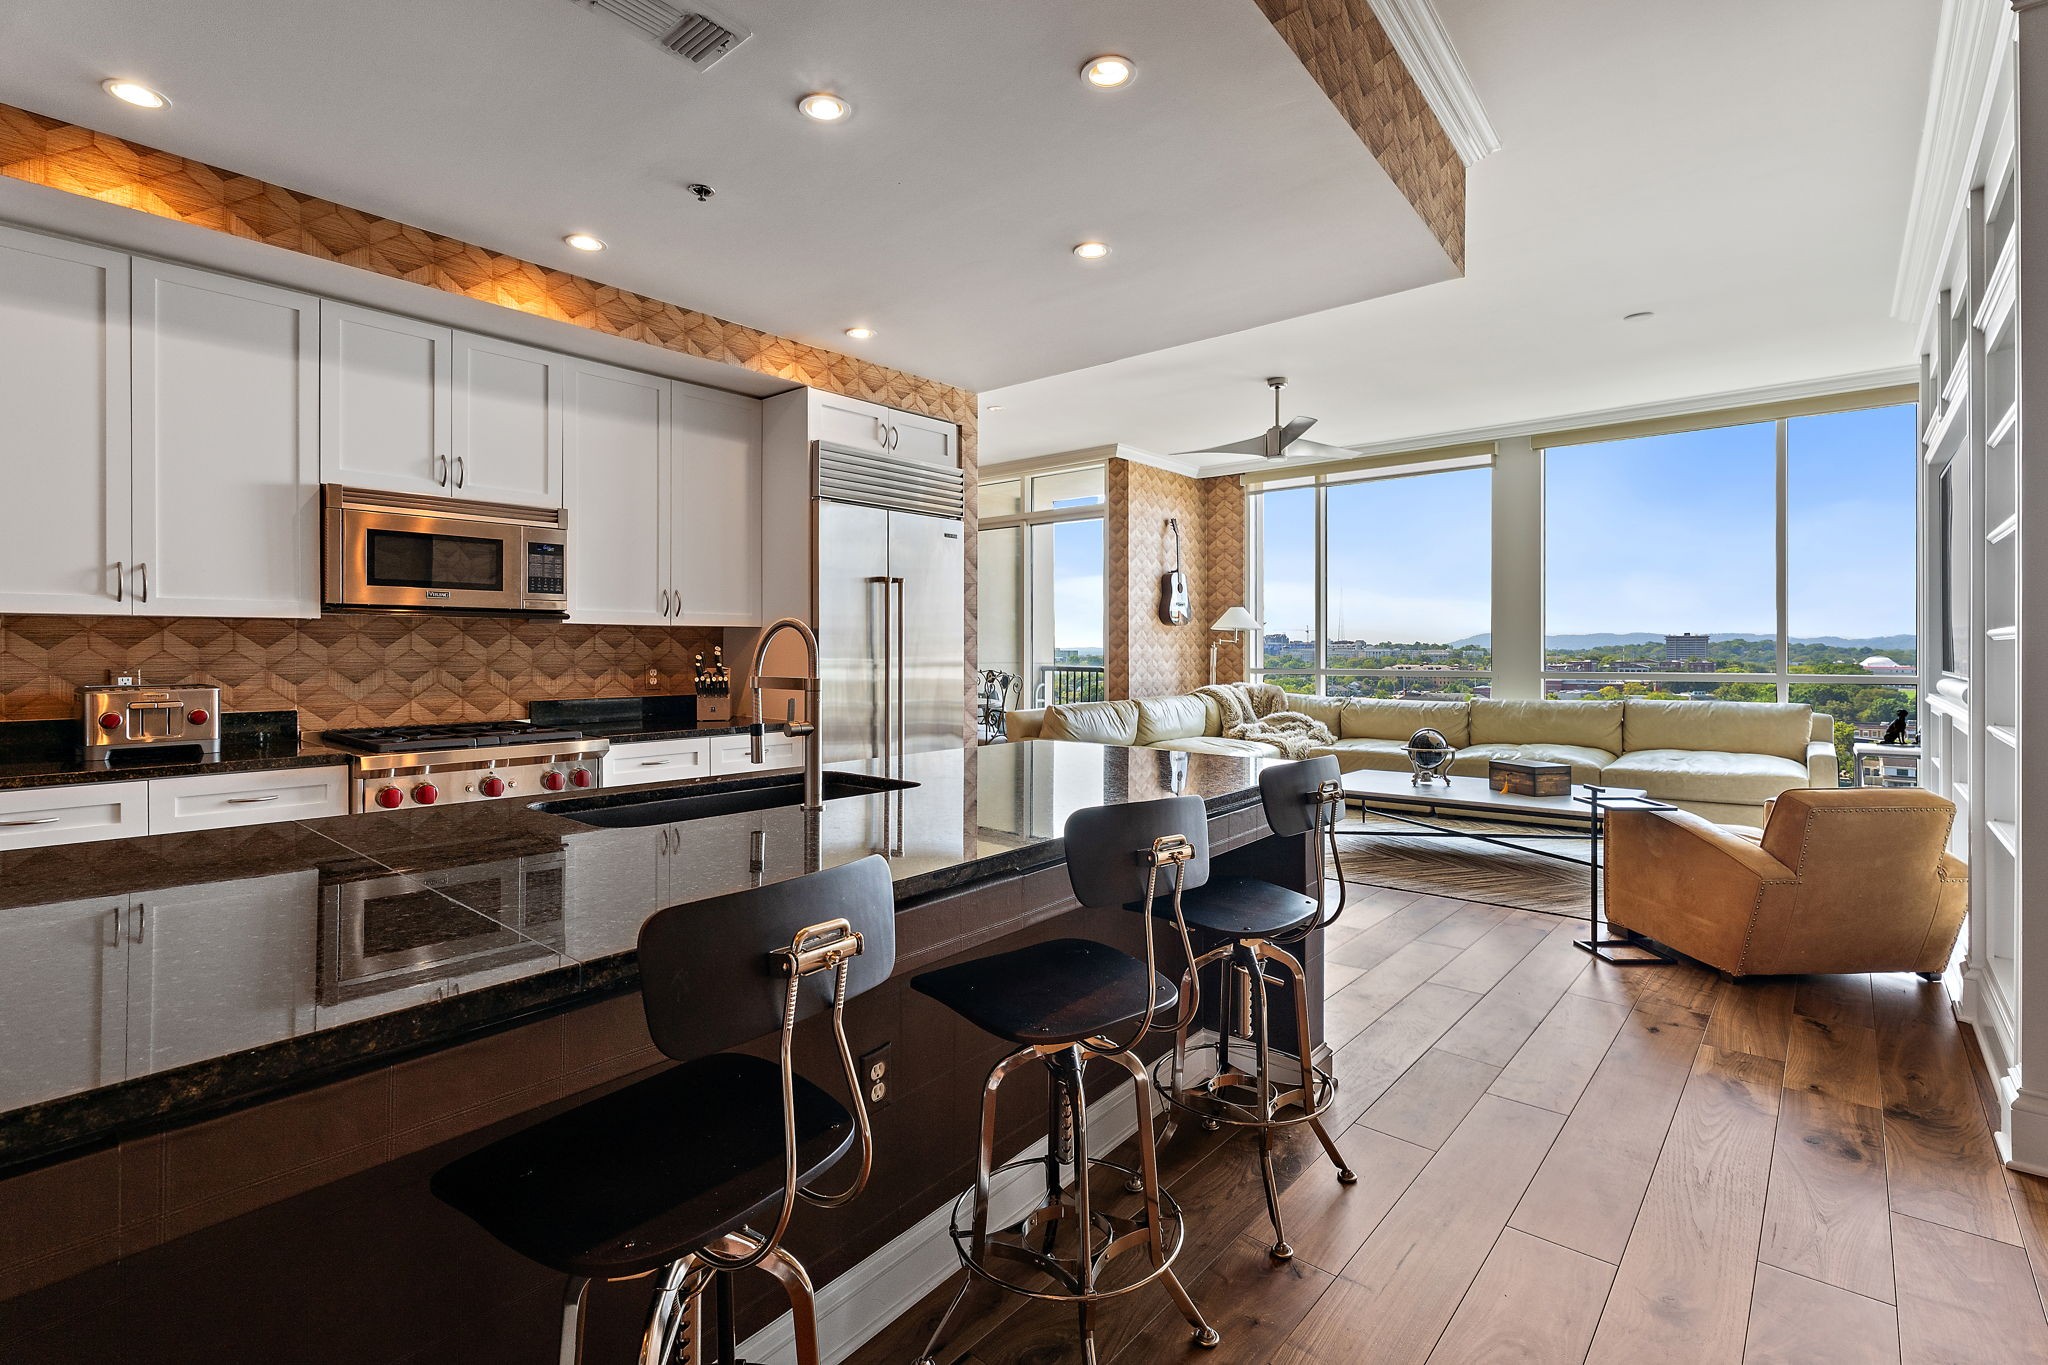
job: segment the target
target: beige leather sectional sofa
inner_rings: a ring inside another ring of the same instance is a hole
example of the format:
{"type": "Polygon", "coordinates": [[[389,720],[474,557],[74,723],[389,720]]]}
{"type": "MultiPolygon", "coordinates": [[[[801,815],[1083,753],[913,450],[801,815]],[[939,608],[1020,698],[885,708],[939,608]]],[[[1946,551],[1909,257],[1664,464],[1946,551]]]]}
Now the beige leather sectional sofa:
{"type": "MultiPolygon", "coordinates": [[[[1318,753],[1335,753],[1344,769],[1408,770],[1405,743],[1418,728],[1435,727],[1460,751],[1451,772],[1484,777],[1492,758],[1505,757],[1570,764],[1574,781],[1638,788],[1720,824],[1762,825],[1765,803],[1788,789],[1838,786],[1832,718],[1801,704],[1628,699],[1608,701],[1425,701],[1335,698],[1288,694],[1283,706],[1314,716],[1339,738],[1318,753]]],[[[1224,738],[1216,705],[1197,694],[1057,706],[1008,715],[1010,739],[1046,738],[1217,754],[1272,756],[1280,751],[1264,742],[1224,738]]],[[[1254,685],[1258,692],[1278,695],[1279,689],[1254,685]]]]}

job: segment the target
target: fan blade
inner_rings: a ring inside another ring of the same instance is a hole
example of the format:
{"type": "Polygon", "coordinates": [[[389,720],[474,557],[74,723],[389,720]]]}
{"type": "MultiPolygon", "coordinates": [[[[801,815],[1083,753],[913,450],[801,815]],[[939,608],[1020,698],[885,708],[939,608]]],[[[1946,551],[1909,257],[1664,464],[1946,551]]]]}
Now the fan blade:
{"type": "Polygon", "coordinates": [[[1212,454],[1252,455],[1262,456],[1266,454],[1267,435],[1262,435],[1234,443],[1175,453],[1176,457],[1212,454]]]}
{"type": "Polygon", "coordinates": [[[1288,422],[1281,431],[1279,444],[1283,449],[1299,440],[1305,432],[1316,424],[1317,419],[1312,417],[1298,417],[1288,422]]]}
{"type": "Polygon", "coordinates": [[[1312,456],[1322,458],[1353,458],[1357,452],[1345,448],[1305,439],[1300,439],[1283,448],[1278,456],[1268,458],[1286,458],[1300,456],[1312,456]]]}

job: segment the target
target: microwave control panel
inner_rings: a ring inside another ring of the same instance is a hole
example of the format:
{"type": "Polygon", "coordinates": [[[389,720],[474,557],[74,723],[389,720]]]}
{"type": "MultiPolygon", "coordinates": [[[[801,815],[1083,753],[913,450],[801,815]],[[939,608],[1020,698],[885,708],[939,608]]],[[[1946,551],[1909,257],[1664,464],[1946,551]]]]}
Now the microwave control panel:
{"type": "Polygon", "coordinates": [[[561,543],[529,542],[527,546],[526,595],[559,597],[564,595],[564,547],[561,543]]]}

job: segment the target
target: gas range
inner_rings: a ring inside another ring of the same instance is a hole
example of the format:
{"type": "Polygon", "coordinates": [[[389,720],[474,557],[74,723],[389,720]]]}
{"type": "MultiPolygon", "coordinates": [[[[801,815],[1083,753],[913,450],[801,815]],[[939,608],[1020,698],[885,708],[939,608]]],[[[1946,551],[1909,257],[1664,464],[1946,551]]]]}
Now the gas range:
{"type": "Polygon", "coordinates": [[[586,789],[602,786],[602,758],[610,747],[607,738],[587,738],[572,728],[538,727],[522,722],[482,722],[450,725],[378,727],[326,730],[321,736],[328,743],[356,751],[352,758],[351,809],[358,812],[536,796],[575,788],[586,789]]]}

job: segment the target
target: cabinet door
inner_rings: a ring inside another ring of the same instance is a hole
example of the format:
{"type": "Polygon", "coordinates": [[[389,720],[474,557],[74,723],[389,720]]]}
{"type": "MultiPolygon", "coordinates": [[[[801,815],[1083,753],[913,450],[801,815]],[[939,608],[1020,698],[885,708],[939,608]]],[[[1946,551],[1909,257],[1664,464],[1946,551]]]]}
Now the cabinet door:
{"type": "Polygon", "coordinates": [[[604,759],[604,785],[608,788],[680,782],[710,776],[710,739],[700,739],[614,744],[604,759]]]}
{"type": "Polygon", "coordinates": [[[0,1016],[0,1110],[9,1110],[124,1079],[128,952],[125,897],[116,897],[20,907],[0,913],[0,962],[6,963],[8,1007],[0,1016]]]}
{"type": "Polygon", "coordinates": [[[837,446],[877,454],[888,453],[891,410],[881,405],[813,390],[811,401],[811,438],[837,446]]]}
{"type": "Polygon", "coordinates": [[[693,625],[748,625],[760,623],[761,574],[761,412],[758,400],[679,384],[675,388],[673,429],[675,562],[674,584],[682,603],[681,618],[693,625]]]}
{"type": "Polygon", "coordinates": [[[149,833],[147,783],[140,781],[97,781],[64,786],[31,788],[0,792],[0,851],[144,836],[149,833]]]}
{"type": "Polygon", "coordinates": [[[571,620],[599,624],[663,624],[675,619],[670,552],[670,380],[578,361],[571,368],[567,381],[566,459],[571,556],[567,585],[571,620]]]}
{"type": "Polygon", "coordinates": [[[440,494],[451,492],[451,410],[453,331],[432,324],[325,300],[321,306],[320,464],[322,481],[387,491],[440,494]]]}
{"type": "Polygon", "coordinates": [[[295,1036],[313,1023],[319,914],[318,872],[311,870],[131,896],[127,1047],[131,1076],[215,1057],[295,1036]]]}
{"type": "Polygon", "coordinates": [[[131,611],[124,571],[131,564],[128,291],[129,258],[118,253],[0,227],[0,413],[4,413],[5,435],[0,438],[0,477],[19,497],[0,540],[0,612],[111,614],[131,611]]]}
{"type": "Polygon", "coordinates": [[[138,258],[133,264],[133,409],[135,610],[151,615],[310,618],[319,614],[318,545],[318,300],[239,279],[138,258]]]}
{"type": "Polygon", "coordinates": [[[148,783],[149,827],[152,834],[242,826],[349,814],[349,769],[341,764],[266,772],[204,775],[153,780],[148,783]]]}
{"type": "Polygon", "coordinates": [[[893,412],[890,416],[892,453],[902,458],[941,467],[957,468],[959,463],[957,425],[915,413],[893,412]]]}
{"type": "Polygon", "coordinates": [[[453,372],[454,392],[452,489],[461,497],[554,509],[562,506],[563,387],[566,357],[509,342],[458,332],[454,334],[453,372]]]}
{"type": "Polygon", "coordinates": [[[751,736],[745,732],[736,732],[728,736],[713,737],[710,742],[711,773],[715,776],[743,776],[800,768],[804,765],[804,739],[789,736],[772,726],[763,737],[763,762],[754,764],[751,754],[751,736]]]}

